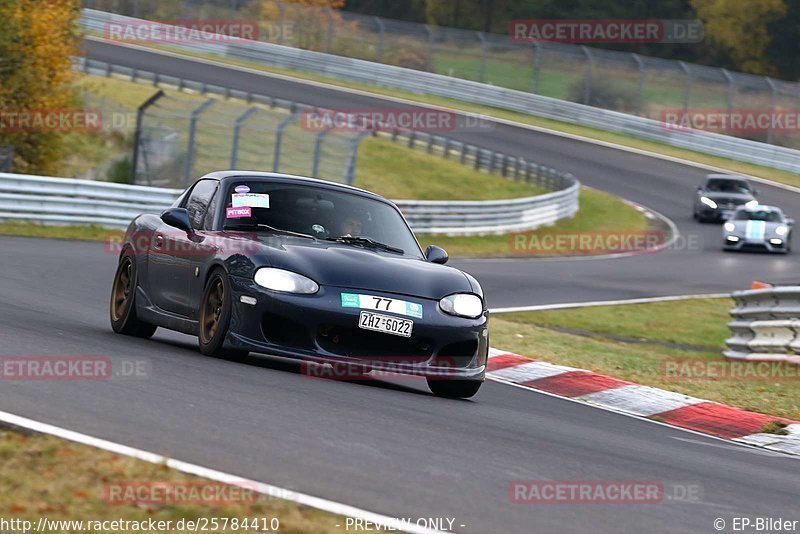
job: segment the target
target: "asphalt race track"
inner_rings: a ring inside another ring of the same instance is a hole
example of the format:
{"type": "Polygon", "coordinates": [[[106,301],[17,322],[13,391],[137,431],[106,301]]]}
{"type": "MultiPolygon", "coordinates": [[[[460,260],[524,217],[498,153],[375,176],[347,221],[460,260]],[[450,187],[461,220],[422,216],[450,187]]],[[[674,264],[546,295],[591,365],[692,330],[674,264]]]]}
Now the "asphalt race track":
{"type": "Polygon", "coordinates": [[[777,517],[795,509],[800,491],[800,460],[775,453],[752,449],[489,381],[473,401],[452,401],[431,396],[422,380],[358,383],[315,379],[298,373],[293,365],[255,357],[233,362],[200,356],[195,339],[161,330],[149,341],[113,335],[107,323],[107,301],[116,260],[101,244],[1,237],[0,282],[0,355],[79,355],[108,357],[120,368],[122,361],[143,362],[147,376],[103,381],[2,381],[1,410],[158,453],[396,517],[455,517],[458,532],[490,533],[655,532],[713,532],[713,519],[743,515],[777,517]],[[509,502],[509,487],[513,480],[643,480],[700,488],[700,501],[640,505],[528,505],[509,502]]]}
{"type": "MultiPolygon", "coordinates": [[[[637,202],[670,218],[677,226],[681,236],[673,250],[627,258],[585,260],[460,260],[452,263],[478,277],[487,292],[491,308],[587,300],[603,300],[666,295],[722,292],[748,287],[754,278],[785,283],[799,280],[800,255],[768,256],[761,254],[732,254],[721,251],[721,229],[719,225],[696,223],[691,216],[694,191],[708,171],[672,162],[517,127],[495,123],[493,130],[448,133],[452,138],[530,159],[574,174],[585,184],[637,202]]],[[[145,50],[86,40],[86,54],[92,59],[324,107],[352,109],[396,107],[400,104],[343,91],[245,72],[231,73],[230,69],[162,55],[145,50]]],[[[755,184],[762,203],[779,205],[790,216],[800,220],[800,195],[767,185],[755,184]]]]}
{"type": "MultiPolygon", "coordinates": [[[[797,459],[710,438],[489,381],[472,402],[433,398],[422,381],[405,379],[389,382],[356,383],[313,379],[299,374],[294,364],[256,356],[233,362],[200,356],[196,339],[160,330],[152,341],[115,336],[108,325],[107,304],[116,259],[102,244],[0,237],[0,356],[67,355],[108,356],[118,369],[126,362],[142,362],[146,376],[95,382],[1,381],[0,410],[395,517],[453,517],[459,532],[535,533],[606,532],[713,532],[713,519],[741,516],[778,518],[796,509],[800,485],[800,463],[797,459]],[[655,481],[699,488],[699,498],[689,502],[673,499],[650,505],[528,505],[511,503],[508,489],[514,480],[578,480],[655,481]]],[[[490,134],[459,134],[455,137],[571,171],[586,184],[620,195],[670,216],[684,235],[696,234],[703,245],[697,250],[678,250],[626,258],[587,260],[464,260],[454,263],[476,275],[487,290],[491,307],[673,294],[716,292],[748,286],[752,278],[796,282],[796,258],[719,252],[719,226],[695,224],[691,219],[691,194],[705,172],[694,168],[499,124],[490,134]]],[[[256,75],[230,74],[228,70],[87,42],[91,58],[331,107],[366,107],[376,104],[365,97],[256,75]]],[[[759,184],[762,201],[781,204],[791,216],[800,217],[800,196],[759,184]]]]}

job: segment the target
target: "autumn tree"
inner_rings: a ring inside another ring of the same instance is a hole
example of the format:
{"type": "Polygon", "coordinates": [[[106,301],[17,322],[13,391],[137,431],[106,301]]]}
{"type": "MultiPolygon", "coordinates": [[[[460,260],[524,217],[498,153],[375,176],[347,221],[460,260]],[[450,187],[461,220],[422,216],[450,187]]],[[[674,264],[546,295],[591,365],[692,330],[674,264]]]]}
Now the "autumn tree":
{"type": "Polygon", "coordinates": [[[692,4],[698,15],[705,22],[705,36],[726,48],[734,64],[737,69],[756,74],[772,75],[776,73],[775,67],[765,55],[771,41],[770,24],[782,18],[788,9],[782,0],[692,0],[692,4]]]}
{"type": "MultiPolygon", "coordinates": [[[[73,86],[73,72],[70,58],[77,53],[78,41],[75,24],[80,16],[80,0],[0,0],[0,114],[19,113],[44,113],[76,107],[77,99],[73,86]]],[[[14,166],[18,171],[34,173],[55,173],[63,151],[63,132],[35,129],[24,131],[9,126],[7,120],[0,120],[0,145],[14,146],[15,155],[14,166]]]]}
{"type": "Polygon", "coordinates": [[[345,0],[284,0],[280,1],[268,0],[262,0],[260,4],[260,19],[269,24],[281,23],[286,27],[279,29],[291,35],[290,44],[306,49],[315,50],[325,50],[327,46],[327,39],[329,35],[329,30],[333,25],[341,24],[342,19],[335,11],[341,9],[345,4],[345,0]]]}

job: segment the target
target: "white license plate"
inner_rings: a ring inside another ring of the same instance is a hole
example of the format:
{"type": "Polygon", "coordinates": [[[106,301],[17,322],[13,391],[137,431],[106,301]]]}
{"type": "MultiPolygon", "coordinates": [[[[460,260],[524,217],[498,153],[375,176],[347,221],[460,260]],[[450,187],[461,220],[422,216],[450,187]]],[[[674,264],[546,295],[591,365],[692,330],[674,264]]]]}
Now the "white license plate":
{"type": "Polygon", "coordinates": [[[370,312],[362,311],[359,318],[359,328],[410,338],[413,326],[413,321],[409,320],[370,312]]]}

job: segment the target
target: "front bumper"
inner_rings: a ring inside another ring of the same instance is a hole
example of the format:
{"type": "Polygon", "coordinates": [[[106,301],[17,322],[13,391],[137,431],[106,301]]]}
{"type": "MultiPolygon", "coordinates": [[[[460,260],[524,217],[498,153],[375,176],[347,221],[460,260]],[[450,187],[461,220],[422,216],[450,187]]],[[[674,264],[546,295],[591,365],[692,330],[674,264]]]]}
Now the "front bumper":
{"type": "Polygon", "coordinates": [[[451,316],[439,310],[438,301],[381,292],[325,286],[312,296],[273,292],[260,287],[251,279],[231,276],[232,298],[231,324],[224,346],[318,363],[347,363],[369,372],[374,370],[431,377],[483,380],[488,356],[488,312],[475,320],[451,316]],[[358,320],[361,309],[342,307],[341,293],[360,293],[390,298],[410,300],[423,305],[423,318],[405,317],[414,321],[411,338],[358,329],[358,320]],[[242,296],[254,299],[256,304],[241,303],[242,296]]]}
{"type": "Polygon", "coordinates": [[[723,249],[731,251],[757,251],[775,253],[787,253],[789,244],[787,239],[779,238],[750,239],[740,236],[732,236],[738,237],[738,241],[729,240],[731,236],[726,235],[723,239],[723,249]],[[770,242],[770,239],[781,239],[780,244],[770,242]]]}
{"type": "Polygon", "coordinates": [[[701,219],[712,221],[725,221],[732,215],[739,206],[730,208],[726,207],[712,208],[702,204],[698,212],[701,219]]]}

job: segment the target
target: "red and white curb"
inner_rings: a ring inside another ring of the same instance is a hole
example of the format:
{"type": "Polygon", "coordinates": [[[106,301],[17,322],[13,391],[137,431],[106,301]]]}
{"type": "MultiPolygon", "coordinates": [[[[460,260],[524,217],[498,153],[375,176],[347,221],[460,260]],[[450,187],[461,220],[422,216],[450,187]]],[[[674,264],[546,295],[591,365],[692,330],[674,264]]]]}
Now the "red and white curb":
{"type": "Polygon", "coordinates": [[[800,422],[748,411],[718,403],[652,387],[640,385],[586,370],[552,364],[496,349],[490,349],[486,378],[519,386],[622,413],[651,419],[674,426],[785,453],[800,455],[800,422]],[[786,424],[787,435],[779,435],[760,432],[770,422],[786,424]]]}

